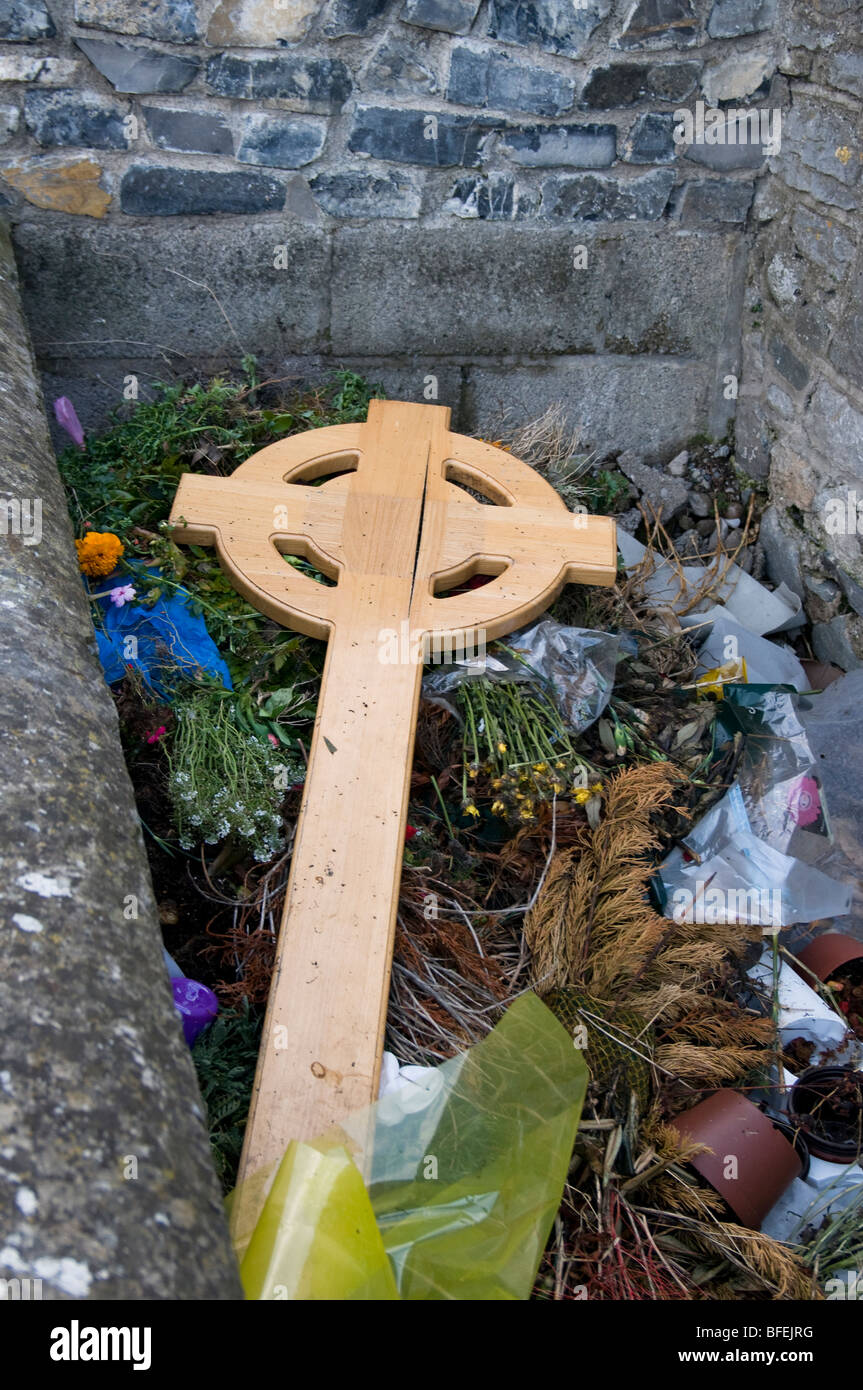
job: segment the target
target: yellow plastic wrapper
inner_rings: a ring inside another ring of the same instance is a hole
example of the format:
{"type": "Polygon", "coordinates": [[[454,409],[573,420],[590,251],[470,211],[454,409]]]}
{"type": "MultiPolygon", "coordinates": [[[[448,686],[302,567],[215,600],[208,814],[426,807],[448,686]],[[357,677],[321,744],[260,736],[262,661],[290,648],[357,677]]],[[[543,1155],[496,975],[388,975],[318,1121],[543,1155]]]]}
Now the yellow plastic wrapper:
{"type": "Polygon", "coordinates": [[[486,1039],[434,1070],[424,1085],[396,1090],[345,1123],[344,1130],[314,1143],[290,1145],[240,1265],[246,1297],[306,1299],[519,1300],[528,1299],[565,1183],[588,1077],[584,1059],[561,1024],[535,995],[519,996],[486,1039]]]}
{"type": "Polygon", "coordinates": [[[696,692],[700,695],[712,694],[722,699],[725,685],[729,683],[747,683],[747,670],[745,658],[740,657],[729,660],[719,667],[711,669],[699,677],[695,683],[696,692]]]}

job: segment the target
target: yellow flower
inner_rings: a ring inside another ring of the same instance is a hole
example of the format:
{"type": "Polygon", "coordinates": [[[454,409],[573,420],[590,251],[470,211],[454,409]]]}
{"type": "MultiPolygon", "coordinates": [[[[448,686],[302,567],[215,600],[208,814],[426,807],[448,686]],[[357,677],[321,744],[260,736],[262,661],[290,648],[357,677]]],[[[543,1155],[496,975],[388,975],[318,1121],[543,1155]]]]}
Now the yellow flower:
{"type": "Polygon", "coordinates": [[[500,740],[497,745],[497,750],[500,754],[504,754],[508,751],[506,743],[500,740]]]}
{"type": "Polygon", "coordinates": [[[505,814],[506,810],[505,803],[499,799],[494,801],[491,808],[491,813],[499,816],[505,814]]]}
{"type": "Polygon", "coordinates": [[[576,791],[574,799],[579,804],[584,804],[591,799],[591,792],[586,789],[576,791]]]}
{"type": "Polygon", "coordinates": [[[124,552],[124,546],[117,536],[112,533],[89,532],[83,539],[75,541],[79,565],[83,573],[91,577],[105,577],[113,572],[124,552]]]}
{"type": "Polygon", "coordinates": [[[544,773],[547,769],[547,764],[543,762],[533,764],[533,770],[538,773],[544,773]]]}
{"type": "Polygon", "coordinates": [[[491,786],[493,790],[500,790],[504,784],[502,778],[496,778],[491,782],[491,786]]]}
{"type": "Polygon", "coordinates": [[[591,793],[600,793],[602,790],[602,782],[598,782],[590,786],[591,793]]]}
{"type": "Polygon", "coordinates": [[[479,819],[480,813],[473,803],[469,803],[464,806],[464,812],[469,815],[479,819]]]}

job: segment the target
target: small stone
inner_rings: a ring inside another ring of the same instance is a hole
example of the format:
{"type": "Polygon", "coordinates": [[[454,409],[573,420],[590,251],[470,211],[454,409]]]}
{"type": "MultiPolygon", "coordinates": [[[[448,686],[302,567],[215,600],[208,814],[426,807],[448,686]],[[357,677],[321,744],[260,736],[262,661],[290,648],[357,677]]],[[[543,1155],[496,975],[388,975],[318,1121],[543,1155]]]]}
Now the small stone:
{"type": "Polygon", "coordinates": [[[490,49],[477,49],[459,46],[452,53],[446,98],[455,104],[502,110],[521,110],[544,116],[559,116],[572,108],[575,94],[575,84],[571,79],[535,66],[518,62],[490,49]]]}
{"type": "Polygon", "coordinates": [[[635,534],[642,523],[644,519],[642,513],[638,507],[632,507],[615,518],[617,526],[631,535],[635,534]]]}
{"type": "Polygon", "coordinates": [[[679,196],[675,211],[682,225],[689,226],[716,223],[740,224],[745,221],[753,197],[754,187],[753,183],[720,178],[709,180],[687,180],[679,196]]]}
{"type": "Polygon", "coordinates": [[[17,106],[0,102],[0,145],[8,143],[18,130],[20,122],[20,113],[17,106]]]}
{"type": "Polygon", "coordinates": [[[406,95],[415,98],[421,93],[434,94],[438,89],[438,80],[428,53],[428,48],[412,36],[410,42],[396,38],[388,38],[376,53],[367,71],[366,80],[371,89],[384,94],[406,95]]]}
{"type": "Polygon", "coordinates": [[[479,8],[480,0],[406,0],[401,16],[403,21],[420,27],[447,32],[453,34],[467,34],[476,17],[479,8]]]}
{"type": "Polygon", "coordinates": [[[690,492],[687,501],[688,508],[696,518],[705,518],[712,515],[713,511],[712,503],[710,499],[706,494],[698,492],[690,492]]]}
{"type": "Polygon", "coordinates": [[[192,111],[148,106],[144,105],[142,110],[152,142],[157,148],[178,152],[190,152],[232,155],[234,148],[232,132],[219,113],[205,114],[192,111]]]}
{"type": "Polygon", "coordinates": [[[447,113],[433,114],[419,110],[359,105],[356,111],[347,146],[352,152],[365,154],[385,160],[437,167],[476,166],[481,162],[485,142],[494,126],[494,121],[481,118],[451,115],[447,113]]]}
{"type": "Polygon", "coordinates": [[[44,0],[5,0],[0,13],[0,40],[15,42],[27,42],[35,40],[54,37],[56,30],[44,0]]]}
{"type": "Polygon", "coordinates": [[[617,128],[613,125],[562,125],[548,126],[538,125],[503,131],[498,142],[498,149],[516,164],[528,167],[546,167],[561,166],[591,168],[609,167],[615,160],[617,128]]]}
{"type": "Polygon", "coordinates": [[[718,459],[724,459],[729,457],[731,452],[730,446],[726,445],[720,445],[715,447],[711,450],[712,456],[718,459]]]}
{"type": "Polygon", "coordinates": [[[644,100],[680,102],[694,91],[701,72],[701,64],[693,62],[672,63],[620,63],[593,69],[582,92],[581,104],[590,108],[607,109],[636,104],[644,100]]]}
{"type": "Polygon", "coordinates": [[[686,475],[689,458],[688,451],[684,450],[671,459],[667,466],[668,472],[673,476],[678,477],[682,477],[686,475]]]}
{"type": "Polygon", "coordinates": [[[153,93],[181,91],[193,80],[199,69],[199,60],[161,53],[154,50],[117,41],[77,38],[76,43],[101,74],[121,93],[153,93]]]}
{"type": "Polygon", "coordinates": [[[663,215],[674,181],[674,175],[669,170],[656,170],[627,180],[594,174],[562,175],[545,180],[542,191],[542,215],[555,220],[617,221],[632,220],[656,220],[663,215]]]}
{"type": "Polygon", "coordinates": [[[699,536],[706,539],[713,535],[715,528],[712,518],[704,518],[696,523],[696,530],[699,536]]]}
{"type": "Polygon", "coordinates": [[[24,106],[26,125],[39,144],[45,146],[77,146],[102,149],[128,149],[129,141],[124,124],[126,110],[96,93],[71,89],[58,89],[53,91],[29,90],[25,96],[24,106]]]}
{"type": "Polygon", "coordinates": [[[741,521],[744,515],[744,508],[741,502],[732,501],[727,504],[725,511],[726,518],[730,521],[741,521]]]}
{"type": "Polygon", "coordinates": [[[670,113],[645,113],[638,118],[625,143],[624,150],[624,157],[631,162],[648,164],[669,163],[675,159],[676,147],[673,136],[675,117],[670,113]]]}
{"type": "Polygon", "coordinates": [[[0,56],[0,81],[35,83],[41,86],[60,86],[74,83],[79,77],[81,65],[73,60],[56,57],[45,57],[25,52],[0,56]]]}
{"type": "Polygon", "coordinates": [[[687,505],[688,493],[686,486],[678,479],[672,478],[654,468],[634,460],[628,452],[618,457],[618,466],[625,475],[638,489],[641,495],[662,518],[666,523],[675,517],[687,505]]]}
{"type": "Polygon", "coordinates": [[[206,80],[209,88],[218,95],[246,100],[260,101],[278,99],[303,100],[310,110],[325,113],[340,109],[352,90],[350,74],[343,60],[327,58],[308,58],[293,54],[257,58],[249,58],[220,53],[207,61],[206,80]]]}
{"type": "Polygon", "coordinates": [[[682,46],[694,41],[697,35],[697,22],[691,0],[639,0],[619,41],[621,47],[626,48],[675,45],[682,46]]]}
{"type": "Polygon", "coordinates": [[[180,919],[180,914],[176,901],[169,899],[163,899],[158,904],[158,910],[159,920],[162,925],[171,926],[176,926],[180,919]]]}
{"type": "Polygon", "coordinates": [[[224,172],[141,164],[131,166],[123,176],[120,193],[122,212],[140,216],[166,216],[226,213],[245,214],[281,210],[285,200],[285,187],[279,180],[261,175],[230,171],[224,172]]]}
{"type": "Polygon", "coordinates": [[[523,0],[516,4],[509,0],[490,0],[488,31],[490,36],[506,42],[533,46],[537,44],[549,51],[573,57],[581,55],[593,31],[611,10],[611,0],[578,0],[577,5],[571,0],[523,0]]]}
{"type": "Polygon", "coordinates": [[[64,156],[41,157],[17,161],[0,169],[0,177],[17,190],[33,205],[42,208],[98,218],[103,218],[112,198],[98,183],[104,171],[93,159],[64,156]]]}
{"type": "Polygon", "coordinates": [[[709,106],[714,109],[720,102],[739,101],[751,96],[764,84],[773,65],[770,59],[764,54],[755,53],[746,55],[736,53],[708,69],[702,83],[702,89],[709,106]]]}
{"type": "Polygon", "coordinates": [[[253,114],[245,119],[242,131],[242,141],[237,153],[237,159],[241,162],[269,167],[298,168],[316,159],[322,152],[326,139],[327,125],[324,120],[307,117],[284,116],[269,112],[253,114]]]}
{"type": "Polygon", "coordinates": [[[707,29],[710,37],[715,38],[735,37],[760,31],[769,28],[773,20],[775,11],[775,0],[715,0],[708,21],[707,29]]]}
{"type": "Polygon", "coordinates": [[[685,511],[680,513],[677,519],[677,523],[682,533],[693,530],[695,526],[695,518],[689,512],[685,511]]]}
{"type": "Polygon", "coordinates": [[[210,20],[207,32],[207,43],[213,46],[250,46],[258,48],[274,47],[283,42],[297,42],[304,38],[314,18],[323,7],[324,0],[290,0],[290,4],[276,3],[272,0],[219,0],[210,20]]]}
{"type": "Polygon", "coordinates": [[[331,216],[364,218],[375,217],[400,218],[415,218],[419,216],[421,205],[421,189],[412,177],[401,171],[380,175],[348,170],[340,172],[317,174],[310,182],[311,191],[318,205],[331,216]]]}
{"type": "Polygon", "coordinates": [[[365,34],[372,23],[384,13],[388,0],[334,0],[330,16],[325,25],[323,31],[326,36],[331,38],[349,36],[357,36],[365,34]]]}
{"type": "Polygon", "coordinates": [[[192,42],[202,37],[198,24],[196,0],[137,0],[131,5],[128,0],[75,0],[74,17],[79,25],[172,42],[192,42]]]}

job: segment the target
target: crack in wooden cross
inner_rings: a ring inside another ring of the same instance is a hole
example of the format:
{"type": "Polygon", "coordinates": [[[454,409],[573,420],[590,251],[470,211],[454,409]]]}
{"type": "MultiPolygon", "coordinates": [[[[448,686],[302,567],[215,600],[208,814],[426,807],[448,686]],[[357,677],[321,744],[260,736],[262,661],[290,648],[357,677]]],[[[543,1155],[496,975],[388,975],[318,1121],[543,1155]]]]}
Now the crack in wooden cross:
{"type": "Polygon", "coordinates": [[[510,633],[542,612],[568,582],[612,584],[617,571],[614,521],[569,512],[559,495],[535,470],[498,447],[449,432],[450,410],[444,407],[373,399],[366,423],[321,428],[285,439],[256,452],[228,478],[183,474],[171,512],[175,540],[216,546],[220,563],[235,587],[253,606],[285,626],[329,641],[239,1179],[274,1170],[291,1139],[313,1139],[377,1097],[422,666],[416,655],[390,663],[390,634],[409,630],[413,650],[421,633],[465,647],[510,633]],[[285,561],[285,553],[304,556],[338,583],[324,586],[285,561]],[[436,596],[478,573],[496,576],[483,586],[458,595],[436,596]],[[496,506],[477,502],[465,488],[471,488],[496,506]]]}

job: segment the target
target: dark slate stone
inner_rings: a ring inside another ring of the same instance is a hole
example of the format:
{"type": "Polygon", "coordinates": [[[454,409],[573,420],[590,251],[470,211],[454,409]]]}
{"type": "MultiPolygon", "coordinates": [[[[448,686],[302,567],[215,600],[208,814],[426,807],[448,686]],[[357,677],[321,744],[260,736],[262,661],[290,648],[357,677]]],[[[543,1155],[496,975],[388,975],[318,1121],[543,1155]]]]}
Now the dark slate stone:
{"type": "Polygon", "coordinates": [[[5,0],[0,7],[0,40],[16,42],[23,42],[54,37],[56,30],[44,0],[10,0],[5,0]]]}
{"type": "Polygon", "coordinates": [[[181,91],[193,80],[200,67],[198,59],[166,54],[138,45],[125,44],[117,41],[77,38],[75,42],[97,69],[119,93],[153,93],[181,91]]]}
{"type": "Polygon", "coordinates": [[[684,45],[694,41],[697,35],[697,23],[692,0],[640,0],[619,40],[621,47],[628,48],[656,45],[684,45]]]}
{"type": "Polygon", "coordinates": [[[310,109],[327,112],[339,109],[350,94],[352,85],[347,67],[341,59],[307,58],[294,54],[260,58],[250,58],[221,54],[208,60],[206,72],[207,86],[221,96],[260,101],[271,99],[298,99],[306,101],[310,109]]]}
{"type": "Polygon", "coordinates": [[[646,113],[638,118],[626,142],[626,157],[630,162],[648,164],[669,163],[675,159],[676,149],[673,137],[675,119],[673,113],[646,113]]]}
{"type": "Polygon", "coordinates": [[[613,221],[634,220],[656,220],[663,215],[673,184],[673,174],[667,170],[657,170],[625,180],[593,174],[561,175],[545,180],[542,193],[542,215],[555,220],[613,221]]]}
{"type": "Polygon", "coordinates": [[[84,92],[74,89],[57,89],[52,91],[29,90],[25,95],[24,108],[26,125],[39,144],[45,146],[76,146],[95,149],[128,149],[128,141],[124,125],[125,110],[97,94],[84,92]]]}
{"type": "Polygon", "coordinates": [[[365,33],[371,23],[382,15],[387,6],[387,0],[333,0],[330,14],[324,26],[324,34],[330,38],[361,35],[365,33]]]}
{"type": "Polygon", "coordinates": [[[255,114],[246,118],[243,126],[241,143],[237,153],[237,160],[250,164],[281,168],[298,168],[319,157],[325,143],[327,128],[325,121],[301,116],[297,117],[268,112],[255,114]]]}
{"type": "Polygon", "coordinates": [[[232,155],[234,147],[231,130],[219,114],[202,114],[197,112],[158,107],[143,106],[142,110],[151,139],[158,148],[173,151],[232,155]]]}
{"type": "Polygon", "coordinates": [[[775,13],[775,0],[715,0],[708,21],[708,34],[712,37],[734,37],[760,31],[769,28],[775,13]]]}
{"type": "Polygon", "coordinates": [[[506,110],[520,110],[546,116],[560,115],[572,108],[576,86],[571,79],[530,64],[522,64],[490,49],[477,50],[462,45],[453,50],[446,98],[459,105],[506,110]]]}
{"type": "Polygon", "coordinates": [[[410,41],[394,38],[387,39],[377,51],[366,72],[366,84],[369,89],[382,94],[406,95],[415,99],[422,93],[432,94],[438,91],[438,79],[431,63],[423,61],[428,56],[427,49],[418,38],[411,36],[410,41]]]}
{"type": "Polygon", "coordinates": [[[486,221],[506,221],[521,220],[534,214],[540,201],[536,195],[519,191],[514,179],[511,175],[493,174],[486,176],[471,176],[458,180],[442,210],[462,218],[486,221]]]}
{"type": "Polygon", "coordinates": [[[693,92],[700,76],[702,65],[696,62],[673,63],[620,63],[597,68],[592,71],[582,93],[581,104],[590,108],[605,109],[636,104],[643,100],[680,102],[693,92]]]}
{"type": "MultiPolygon", "coordinates": [[[[724,137],[722,143],[708,143],[706,139],[685,147],[685,157],[690,161],[720,172],[736,169],[756,169],[763,164],[767,156],[760,140],[760,124],[758,130],[759,138],[750,141],[752,133],[751,124],[747,113],[741,123],[734,114],[739,110],[745,112],[747,108],[730,108],[723,112],[724,122],[717,127],[724,137]]],[[[749,108],[750,112],[759,123],[761,114],[758,108],[749,108]]],[[[714,123],[707,120],[704,132],[705,136],[713,130],[714,123]]],[[[767,133],[773,129],[771,122],[767,133]]]]}
{"type": "Polygon", "coordinates": [[[769,347],[771,357],[775,366],[782,376],[798,391],[803,390],[809,381],[809,372],[805,365],[798,359],[788,346],[777,337],[773,337],[770,342],[769,347]]]}
{"type": "Polygon", "coordinates": [[[228,213],[243,214],[282,210],[285,198],[285,187],[279,180],[261,175],[230,171],[226,172],[144,165],[132,165],[123,176],[120,193],[122,212],[139,216],[165,216],[228,213]]]}
{"type": "Polygon", "coordinates": [[[311,179],[309,185],[318,204],[325,212],[335,217],[358,217],[414,218],[419,216],[421,201],[421,189],[413,177],[401,171],[378,175],[357,169],[340,172],[320,174],[311,179]]]}
{"type": "Polygon", "coordinates": [[[76,22],[84,26],[137,35],[169,42],[192,42],[202,37],[198,22],[196,0],[131,0],[75,0],[74,15],[76,22]]]}
{"type": "Polygon", "coordinates": [[[754,193],[754,185],[749,182],[740,182],[729,179],[718,178],[688,180],[676,197],[673,213],[684,226],[724,223],[740,224],[745,221],[754,193]]]}
{"type": "Polygon", "coordinates": [[[361,106],[356,111],[348,145],[351,151],[390,161],[440,167],[462,166],[475,168],[481,161],[484,143],[495,122],[486,118],[474,118],[396,108],[361,106]]]}
{"type": "Polygon", "coordinates": [[[401,16],[404,21],[425,28],[457,34],[467,34],[475,19],[479,8],[480,0],[406,0],[401,16]]]}
{"type": "Polygon", "coordinates": [[[507,42],[529,45],[538,45],[552,52],[574,57],[580,56],[593,30],[610,11],[611,0],[561,0],[491,0],[489,16],[489,35],[507,42]]]}
{"type": "Polygon", "coordinates": [[[514,163],[528,167],[548,167],[563,166],[589,168],[609,167],[615,161],[617,129],[614,125],[585,124],[581,125],[539,125],[504,131],[499,142],[499,148],[514,163]]]}

